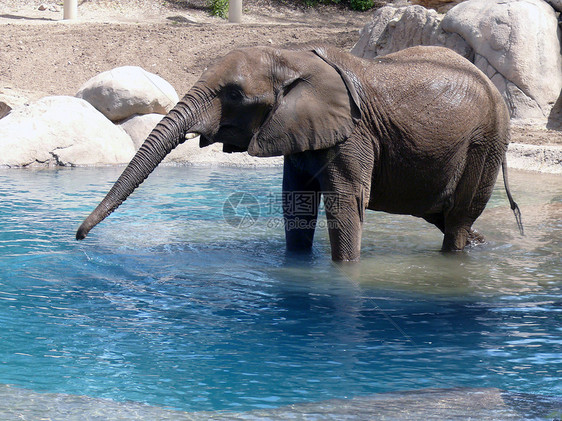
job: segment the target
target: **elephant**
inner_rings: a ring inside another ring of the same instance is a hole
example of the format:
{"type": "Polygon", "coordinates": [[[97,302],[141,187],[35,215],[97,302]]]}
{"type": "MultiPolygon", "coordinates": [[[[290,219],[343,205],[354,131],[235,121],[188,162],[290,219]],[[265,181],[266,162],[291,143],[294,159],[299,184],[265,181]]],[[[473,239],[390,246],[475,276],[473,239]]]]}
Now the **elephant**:
{"type": "Polygon", "coordinates": [[[357,261],[360,257],[362,227],[366,209],[421,217],[443,232],[442,251],[462,251],[468,245],[485,239],[471,227],[488,203],[501,165],[508,199],[522,234],[521,213],[511,194],[507,179],[506,152],[509,141],[509,114],[501,95],[491,81],[470,62],[448,48],[420,46],[367,60],[330,46],[307,49],[286,49],[271,47],[248,47],[234,50],[209,67],[187,93],[153,130],[105,197],[77,230],[76,239],[83,239],[93,227],[115,210],[148,176],[172,149],[198,133],[201,148],[220,141],[226,153],[245,152],[260,157],[283,156],[283,203],[287,251],[311,251],[321,195],[324,201],[332,259],[336,261],[357,261]],[[307,213],[294,212],[294,204],[299,192],[307,192],[317,199],[307,213]]]}

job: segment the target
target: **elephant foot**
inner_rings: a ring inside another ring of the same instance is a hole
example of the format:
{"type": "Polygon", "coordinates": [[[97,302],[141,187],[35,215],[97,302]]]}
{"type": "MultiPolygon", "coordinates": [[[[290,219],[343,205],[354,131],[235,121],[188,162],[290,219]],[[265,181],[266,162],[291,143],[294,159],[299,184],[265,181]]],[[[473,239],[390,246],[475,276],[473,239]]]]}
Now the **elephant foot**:
{"type": "Polygon", "coordinates": [[[470,230],[467,239],[467,246],[475,246],[483,244],[486,242],[485,237],[481,234],[475,230],[471,229],[470,230]]]}
{"type": "Polygon", "coordinates": [[[442,251],[445,252],[462,251],[467,246],[474,246],[482,244],[485,242],[484,236],[476,231],[470,228],[462,228],[452,233],[445,233],[442,247],[442,251]]]}
{"type": "Polygon", "coordinates": [[[463,251],[468,242],[468,231],[464,229],[460,229],[453,232],[445,232],[444,238],[441,251],[444,252],[450,252],[463,251]]]}

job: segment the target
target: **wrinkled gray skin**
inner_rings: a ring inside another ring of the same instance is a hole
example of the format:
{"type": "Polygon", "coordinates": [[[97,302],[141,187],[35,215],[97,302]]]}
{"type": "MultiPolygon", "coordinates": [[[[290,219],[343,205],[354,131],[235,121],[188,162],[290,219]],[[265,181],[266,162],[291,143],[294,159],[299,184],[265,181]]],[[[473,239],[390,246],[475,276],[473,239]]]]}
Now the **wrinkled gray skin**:
{"type": "MultiPolygon", "coordinates": [[[[489,200],[500,168],[504,164],[509,137],[509,117],[504,101],[492,83],[471,63],[448,49],[435,47],[415,47],[372,60],[364,60],[333,48],[318,48],[309,52],[257,47],[233,51],[209,68],[185,96],[155,128],[107,195],[77,231],[76,239],[83,239],[93,227],[115,210],[154,169],[171,150],[184,141],[187,133],[199,133],[201,146],[221,141],[225,152],[247,151],[254,156],[284,155],[283,192],[332,192],[324,197],[333,260],[358,261],[365,209],[418,216],[437,226],[444,234],[442,249],[446,251],[462,250],[470,242],[484,239],[470,228],[489,200]]],[[[289,214],[291,195],[284,193],[287,249],[292,250],[311,250],[317,210],[305,215],[289,214]],[[309,223],[305,229],[290,229],[296,217],[309,223]]],[[[519,224],[518,209],[505,183],[509,199],[519,224]]]]}

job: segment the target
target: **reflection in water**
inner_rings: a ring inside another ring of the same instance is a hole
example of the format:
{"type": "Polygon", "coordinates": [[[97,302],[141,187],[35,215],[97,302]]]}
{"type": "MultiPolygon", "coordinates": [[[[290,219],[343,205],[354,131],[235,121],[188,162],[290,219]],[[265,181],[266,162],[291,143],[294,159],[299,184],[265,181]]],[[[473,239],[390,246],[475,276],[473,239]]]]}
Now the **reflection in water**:
{"type": "Polygon", "coordinates": [[[0,382],[36,390],[149,403],[189,411],[225,409],[239,411],[408,390],[467,387],[497,388],[511,392],[559,396],[562,392],[561,324],[562,270],[560,255],[562,187],[558,178],[524,173],[511,174],[512,191],[522,210],[526,236],[521,237],[500,183],[476,227],[488,238],[488,243],[454,255],[440,254],[441,233],[417,218],[368,212],[361,264],[336,266],[329,259],[327,231],[319,230],[313,255],[297,257],[285,255],[282,227],[269,223],[281,215],[263,212],[256,225],[240,231],[222,221],[222,203],[236,189],[251,193],[264,205],[280,188],[280,170],[161,168],[113,215],[97,227],[84,242],[74,242],[74,230],[120,172],[119,168],[48,171],[6,171],[0,173],[0,312],[0,382]]]}

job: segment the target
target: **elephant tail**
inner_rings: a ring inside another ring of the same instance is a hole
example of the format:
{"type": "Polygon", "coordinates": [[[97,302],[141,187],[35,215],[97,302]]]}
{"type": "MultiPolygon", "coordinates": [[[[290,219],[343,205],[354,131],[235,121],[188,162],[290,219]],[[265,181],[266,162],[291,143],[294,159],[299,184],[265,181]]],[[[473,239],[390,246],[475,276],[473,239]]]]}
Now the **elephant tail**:
{"type": "Polygon", "coordinates": [[[516,221],[521,235],[524,236],[524,230],[522,222],[521,213],[519,207],[512,197],[510,190],[508,181],[507,166],[505,157],[502,163],[502,171],[504,183],[505,190],[512,210],[515,216],[516,221]]]}

